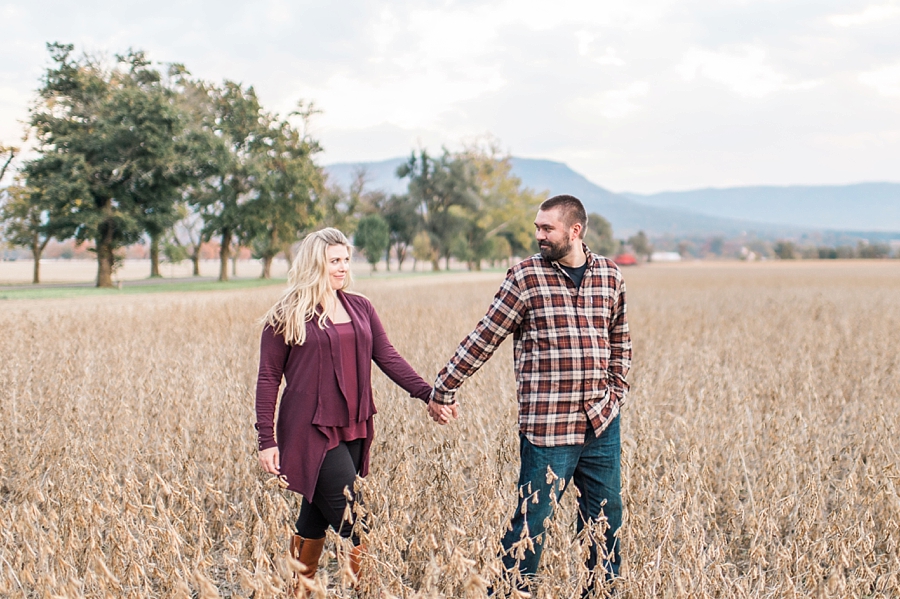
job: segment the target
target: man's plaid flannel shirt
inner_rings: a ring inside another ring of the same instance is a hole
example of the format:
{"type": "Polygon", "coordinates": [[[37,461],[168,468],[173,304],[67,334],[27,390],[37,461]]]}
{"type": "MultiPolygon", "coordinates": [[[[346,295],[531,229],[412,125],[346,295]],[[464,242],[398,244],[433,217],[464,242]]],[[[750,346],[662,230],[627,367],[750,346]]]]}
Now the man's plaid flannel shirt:
{"type": "Polygon", "coordinates": [[[435,383],[434,400],[440,404],[453,404],[456,390],[489,359],[501,342],[512,332],[514,338],[514,359],[519,407],[519,429],[536,446],[578,445],[584,442],[588,420],[598,436],[618,414],[629,388],[625,378],[630,368],[632,349],[626,314],[625,284],[618,268],[610,259],[591,253],[585,245],[588,265],[579,289],[556,262],[550,262],[538,254],[519,263],[509,270],[488,311],[472,333],[459,345],[454,356],[439,374],[435,383]]]}

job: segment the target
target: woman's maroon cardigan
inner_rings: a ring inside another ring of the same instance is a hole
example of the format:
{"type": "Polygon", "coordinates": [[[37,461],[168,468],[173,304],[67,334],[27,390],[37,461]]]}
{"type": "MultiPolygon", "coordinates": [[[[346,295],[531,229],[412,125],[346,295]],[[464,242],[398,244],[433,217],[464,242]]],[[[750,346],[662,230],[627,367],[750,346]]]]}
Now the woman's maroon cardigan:
{"type": "MultiPolygon", "coordinates": [[[[342,380],[339,336],[329,320],[324,330],[318,326],[318,317],[306,323],[306,339],[303,345],[286,345],[283,335],[277,335],[269,325],[265,327],[262,334],[256,401],[258,444],[260,451],[278,445],[280,456],[280,471],[290,489],[312,499],[320,469],[326,452],[327,438],[323,431],[327,427],[341,427],[349,425],[349,410],[341,384],[342,380]],[[276,400],[283,375],[286,384],[278,410],[277,426],[275,422],[276,400]]],[[[356,336],[357,365],[360,421],[366,421],[376,413],[371,386],[371,365],[373,360],[388,377],[414,397],[428,402],[432,388],[399,354],[391,344],[370,301],[364,297],[339,291],[337,295],[350,316],[356,336]]],[[[368,474],[369,455],[374,429],[370,427],[364,445],[360,476],[368,474]]]]}

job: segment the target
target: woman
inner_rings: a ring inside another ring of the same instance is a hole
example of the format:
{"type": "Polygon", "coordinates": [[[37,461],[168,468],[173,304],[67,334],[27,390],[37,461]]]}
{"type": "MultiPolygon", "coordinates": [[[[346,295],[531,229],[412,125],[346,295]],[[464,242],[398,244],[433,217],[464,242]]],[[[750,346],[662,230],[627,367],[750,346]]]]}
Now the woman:
{"type": "MultiPolygon", "coordinates": [[[[351,522],[342,519],[348,502],[343,490],[352,489],[356,475],[367,475],[375,411],[370,378],[372,361],[410,395],[428,402],[432,389],[392,347],[369,299],[347,292],[351,279],[349,270],[351,245],[338,229],[327,228],[306,236],[290,269],[288,290],[266,315],[262,334],[256,403],[259,462],[264,471],[283,477],[289,489],[304,496],[290,548],[291,556],[303,565],[305,575],[311,579],[316,571],[328,525],[352,542],[350,569],[357,575],[362,547],[351,522]],[[275,425],[275,408],[282,376],[286,382],[275,425]]],[[[445,410],[436,421],[446,424],[451,413],[445,410]]]]}

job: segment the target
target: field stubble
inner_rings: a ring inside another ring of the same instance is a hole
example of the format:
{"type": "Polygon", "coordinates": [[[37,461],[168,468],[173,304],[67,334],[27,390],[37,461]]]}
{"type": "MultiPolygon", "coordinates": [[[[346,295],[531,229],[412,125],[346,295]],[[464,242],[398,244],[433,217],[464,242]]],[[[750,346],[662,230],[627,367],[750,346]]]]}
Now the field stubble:
{"type": "MultiPolygon", "coordinates": [[[[626,271],[635,354],[631,395],[623,416],[625,522],[620,534],[624,550],[620,597],[897,597],[900,593],[898,462],[900,264],[653,266],[626,271]]],[[[0,597],[281,597],[291,571],[283,558],[298,500],[256,468],[253,402],[259,328],[257,321],[279,292],[269,288],[247,291],[7,304],[0,313],[0,412],[0,597]]],[[[460,392],[461,419],[443,428],[427,420],[424,407],[376,373],[374,384],[379,411],[371,474],[363,484],[370,529],[362,589],[369,597],[480,597],[498,569],[495,553],[513,502],[518,463],[511,339],[460,392]]],[[[374,301],[393,343],[430,380],[486,309],[500,278],[489,276],[366,281],[357,288],[374,301]]],[[[574,538],[575,496],[568,491],[549,530],[537,597],[573,597],[584,575],[579,541],[574,538]]],[[[319,580],[331,596],[355,596],[341,585],[342,571],[332,534],[319,580]]]]}

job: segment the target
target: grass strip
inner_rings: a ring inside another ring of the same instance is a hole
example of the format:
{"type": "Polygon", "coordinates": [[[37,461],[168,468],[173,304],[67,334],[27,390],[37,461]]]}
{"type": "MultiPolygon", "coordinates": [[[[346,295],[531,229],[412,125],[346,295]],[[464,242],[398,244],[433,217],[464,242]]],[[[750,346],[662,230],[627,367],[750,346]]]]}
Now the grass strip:
{"type": "Polygon", "coordinates": [[[234,290],[285,284],[285,279],[242,279],[224,282],[214,281],[147,283],[143,281],[139,284],[123,282],[121,288],[74,287],[61,286],[26,288],[0,291],[0,300],[26,300],[57,299],[75,297],[106,296],[157,293],[167,293],[234,290]]]}

